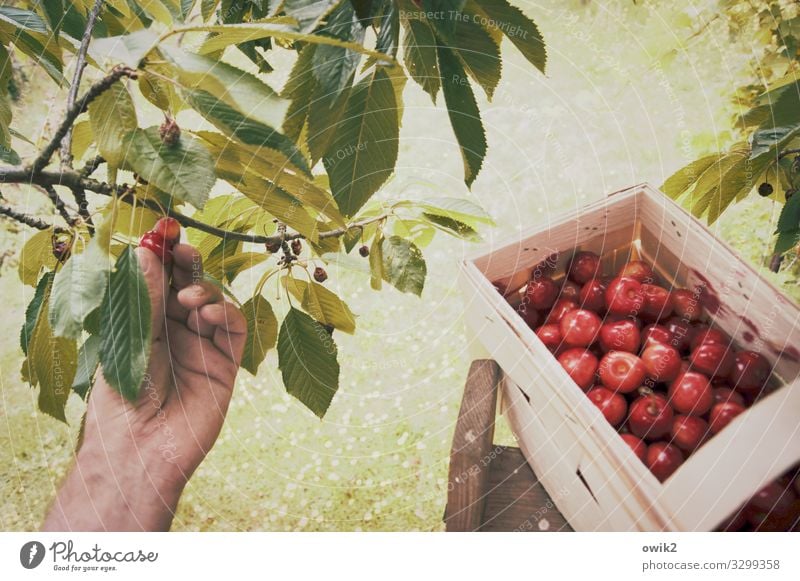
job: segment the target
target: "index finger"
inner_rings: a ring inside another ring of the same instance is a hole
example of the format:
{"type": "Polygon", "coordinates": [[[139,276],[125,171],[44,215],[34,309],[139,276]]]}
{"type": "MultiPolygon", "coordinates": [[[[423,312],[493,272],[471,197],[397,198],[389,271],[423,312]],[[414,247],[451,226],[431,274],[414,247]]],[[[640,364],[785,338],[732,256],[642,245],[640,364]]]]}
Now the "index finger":
{"type": "Polygon", "coordinates": [[[194,247],[188,244],[176,244],[172,250],[173,262],[173,272],[172,285],[175,289],[180,290],[186,287],[200,282],[203,278],[203,272],[202,257],[199,251],[194,247]]]}

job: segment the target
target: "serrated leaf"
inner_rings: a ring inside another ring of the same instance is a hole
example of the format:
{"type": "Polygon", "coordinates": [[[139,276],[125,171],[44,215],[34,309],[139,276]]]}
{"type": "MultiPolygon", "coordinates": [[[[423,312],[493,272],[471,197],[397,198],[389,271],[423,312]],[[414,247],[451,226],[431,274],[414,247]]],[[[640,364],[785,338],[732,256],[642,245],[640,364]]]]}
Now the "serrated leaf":
{"type": "Polygon", "coordinates": [[[800,196],[794,195],[787,200],[782,209],[778,221],[775,233],[793,232],[800,229],[800,196]]]}
{"type": "Polygon", "coordinates": [[[410,75],[430,96],[434,103],[441,85],[436,50],[437,43],[433,30],[427,22],[412,18],[403,20],[406,25],[404,59],[410,75]]]}
{"type": "Polygon", "coordinates": [[[329,325],[340,331],[351,334],[355,332],[356,324],[355,317],[348,305],[333,292],[324,286],[314,282],[308,282],[284,275],[282,282],[287,289],[301,304],[304,310],[320,323],[324,325],[329,325]]]}
{"type": "Polygon", "coordinates": [[[331,189],[343,216],[353,216],[384,183],[394,169],[398,152],[399,128],[397,114],[397,104],[391,79],[382,67],[376,67],[370,75],[361,81],[351,90],[345,112],[323,161],[330,180],[331,189]]]}
{"type": "Polygon", "coordinates": [[[416,204],[430,214],[450,218],[463,223],[477,230],[482,225],[495,225],[494,221],[486,212],[482,207],[463,198],[447,197],[440,198],[431,198],[423,201],[416,204]]]}
{"type": "MultiPolygon", "coordinates": [[[[490,101],[502,75],[500,47],[487,29],[479,24],[480,20],[472,18],[461,18],[456,21],[454,30],[451,36],[445,37],[445,41],[459,59],[465,70],[484,90],[490,101]]],[[[434,23],[439,24],[443,20],[435,20],[434,23]]]]}
{"type": "Polygon", "coordinates": [[[32,32],[46,35],[50,33],[46,24],[38,14],[30,11],[9,6],[0,6],[0,30],[14,32],[18,29],[23,29],[32,32]]]}
{"type": "Polygon", "coordinates": [[[90,335],[78,350],[77,359],[77,370],[72,385],[72,390],[80,396],[84,400],[88,391],[91,386],[94,375],[99,365],[100,337],[95,335],[90,335]]]}
{"type": "Polygon", "coordinates": [[[123,64],[133,68],[139,68],[140,62],[153,48],[158,42],[159,35],[154,28],[149,27],[126,33],[122,35],[103,38],[94,38],[89,46],[89,52],[97,62],[106,62],[116,64],[123,64]]]}
{"type": "Polygon", "coordinates": [[[55,272],[47,272],[38,282],[34,295],[26,308],[24,324],[20,332],[20,345],[24,354],[28,355],[28,348],[34,328],[38,319],[41,308],[46,296],[49,296],[55,272]]]}
{"type": "Polygon", "coordinates": [[[257,374],[258,368],[265,357],[267,352],[277,344],[278,323],[271,306],[269,302],[260,295],[256,295],[242,305],[241,310],[247,321],[247,335],[242,362],[242,366],[253,375],[257,374]]]}
{"type": "Polygon", "coordinates": [[[53,254],[52,239],[53,234],[51,230],[44,230],[36,233],[31,236],[24,245],[20,254],[18,269],[19,278],[25,284],[31,286],[36,286],[42,269],[51,270],[55,267],[57,261],[53,254]]]}
{"type": "Polygon", "coordinates": [[[426,213],[422,213],[423,217],[428,221],[440,229],[450,234],[472,242],[480,242],[482,239],[479,233],[469,225],[451,218],[434,214],[426,213]]]}
{"type": "Polygon", "coordinates": [[[446,35],[453,35],[456,25],[462,14],[460,14],[466,3],[466,0],[422,0],[422,9],[427,14],[433,13],[435,18],[440,21],[436,26],[446,35]]]}
{"type": "Polygon", "coordinates": [[[295,18],[297,20],[300,30],[304,32],[309,32],[315,28],[341,0],[285,0],[284,5],[284,10],[288,16],[295,18]]]}
{"type": "Polygon", "coordinates": [[[78,161],[82,160],[86,152],[94,141],[94,136],[90,119],[76,123],[73,127],[71,149],[71,153],[74,160],[78,161]]]}
{"type": "Polygon", "coordinates": [[[398,7],[396,1],[386,1],[384,4],[384,11],[381,16],[380,27],[376,41],[376,49],[381,52],[394,56],[397,52],[399,44],[399,39],[400,21],[398,7]]]}
{"type": "MultiPolygon", "coordinates": [[[[361,58],[360,53],[344,47],[325,45],[318,46],[312,57],[312,70],[319,87],[323,94],[335,97],[339,95],[345,88],[350,86],[355,71],[361,58]]],[[[330,14],[326,19],[325,25],[315,33],[325,35],[347,41],[363,44],[365,29],[356,16],[352,6],[349,2],[345,1],[340,3],[330,14]]]]}
{"type": "Polygon", "coordinates": [[[138,122],[134,105],[130,94],[122,82],[118,81],[89,104],[89,114],[92,131],[99,152],[111,166],[119,167],[125,155],[125,146],[124,139],[127,134],[137,129],[138,122]]]}
{"type": "Polygon", "coordinates": [[[313,91],[316,82],[314,78],[312,64],[313,56],[316,46],[308,45],[299,52],[298,58],[293,67],[283,92],[284,97],[291,99],[291,102],[282,125],[283,132],[291,139],[302,146],[306,139],[304,133],[313,91]]]}
{"type": "Polygon", "coordinates": [[[381,248],[383,271],[382,275],[384,280],[402,292],[411,293],[421,296],[424,286],[427,270],[425,261],[420,250],[412,243],[397,236],[391,236],[383,240],[381,248]]]}
{"type": "Polygon", "coordinates": [[[100,348],[100,360],[106,381],[117,391],[130,401],[134,401],[138,398],[141,385],[147,370],[151,340],[151,305],[146,282],[132,247],[127,246],[118,259],[109,278],[109,284],[101,307],[100,348]]]}
{"type": "Polygon", "coordinates": [[[485,15],[487,19],[480,19],[480,23],[500,31],[509,39],[528,61],[543,73],[545,72],[547,57],[544,40],[536,24],[517,7],[512,5],[506,0],[475,0],[469,4],[469,9],[476,5],[480,8],[478,13],[485,15]]]}
{"type": "Polygon", "coordinates": [[[213,158],[200,141],[184,131],[176,143],[169,145],[162,143],[158,127],[150,127],[146,129],[137,129],[128,134],[123,141],[125,149],[125,167],[129,168],[152,185],[182,201],[188,202],[197,208],[203,207],[216,180],[213,158]]]}
{"type": "Polygon", "coordinates": [[[677,199],[684,195],[686,192],[712,164],[718,162],[721,156],[720,154],[712,154],[694,161],[678,170],[664,182],[661,187],[662,191],[673,199],[677,199]]]}
{"type": "Polygon", "coordinates": [[[464,164],[465,176],[465,182],[468,187],[472,185],[480,170],[487,151],[486,137],[476,100],[463,67],[451,50],[440,45],[437,50],[439,66],[441,73],[443,91],[450,119],[460,150],[464,164]]]}
{"type": "Polygon", "coordinates": [[[277,343],[279,364],[284,384],[289,394],[295,397],[320,418],[324,416],[338,388],[340,370],[338,361],[336,344],[322,325],[303,312],[291,307],[281,325],[277,343]]]}
{"type": "Polygon", "coordinates": [[[225,256],[222,261],[221,268],[224,274],[224,278],[231,284],[239,274],[260,264],[267,260],[268,256],[264,251],[260,252],[239,252],[231,256],[225,256]]]}
{"type": "Polygon", "coordinates": [[[371,245],[369,257],[370,275],[370,285],[373,290],[381,290],[382,286],[382,282],[385,276],[383,264],[383,255],[382,251],[384,239],[383,234],[379,231],[374,237],[371,245]]]}

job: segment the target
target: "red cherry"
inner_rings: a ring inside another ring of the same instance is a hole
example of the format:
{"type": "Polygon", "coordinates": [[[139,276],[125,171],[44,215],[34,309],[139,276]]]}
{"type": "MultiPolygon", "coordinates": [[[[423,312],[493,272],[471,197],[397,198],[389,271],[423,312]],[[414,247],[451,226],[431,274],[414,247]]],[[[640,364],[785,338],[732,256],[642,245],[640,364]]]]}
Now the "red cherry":
{"type": "Polygon", "coordinates": [[[777,480],[769,483],[757,492],[749,501],[748,508],[768,514],[775,513],[778,515],[786,514],[792,510],[792,505],[796,499],[794,492],[788,484],[779,480],[777,480]]]}
{"type": "Polygon", "coordinates": [[[641,315],[644,319],[655,321],[665,319],[671,315],[673,310],[673,304],[671,294],[664,288],[656,285],[648,284],[642,284],[641,288],[644,295],[644,304],[641,311],[641,315]]]}
{"type": "Polygon", "coordinates": [[[564,299],[570,300],[575,302],[579,302],[579,298],[581,286],[569,280],[565,280],[562,286],[561,291],[559,298],[564,299]]]}
{"type": "Polygon", "coordinates": [[[627,277],[636,279],[641,283],[646,283],[651,284],[655,282],[655,275],[651,267],[646,262],[639,260],[633,260],[624,265],[620,270],[617,276],[620,277],[627,277]]]}
{"type": "Polygon", "coordinates": [[[564,314],[559,323],[561,334],[567,347],[586,347],[592,344],[595,340],[602,324],[598,315],[588,310],[580,309],[575,309],[564,314]]]}
{"type": "Polygon", "coordinates": [[[627,404],[624,397],[620,395],[602,387],[595,387],[587,392],[587,396],[602,413],[606,420],[613,426],[619,426],[625,419],[627,412],[627,404]]]}
{"type": "Polygon", "coordinates": [[[525,299],[524,301],[517,306],[516,311],[531,328],[536,328],[539,322],[539,314],[525,299]]]}
{"type": "Polygon", "coordinates": [[[563,316],[570,311],[578,308],[578,304],[576,302],[566,299],[558,299],[553,306],[546,318],[545,323],[551,324],[554,323],[559,323],[563,316]]]}
{"type": "Polygon", "coordinates": [[[677,447],[665,442],[655,442],[648,447],[645,463],[650,470],[659,481],[663,482],[677,470],[684,461],[683,455],[677,447]]]}
{"type": "Polygon", "coordinates": [[[679,289],[672,292],[672,296],[675,313],[683,320],[687,322],[694,322],[700,320],[702,313],[702,308],[698,295],[687,289],[679,289]]]}
{"type": "Polygon", "coordinates": [[[711,377],[727,377],[734,365],[734,357],[726,345],[715,343],[700,343],[692,352],[689,359],[692,369],[711,377]]]}
{"type": "Polygon", "coordinates": [[[609,313],[623,315],[629,315],[636,316],[641,310],[644,304],[644,293],[642,292],[641,283],[633,278],[614,278],[608,286],[606,292],[606,305],[609,313]]]}
{"type": "Polygon", "coordinates": [[[629,393],[634,391],[642,385],[646,376],[646,369],[641,359],[632,353],[621,351],[611,351],[604,356],[599,365],[599,376],[602,383],[606,388],[624,393],[629,393]]]}
{"type": "Polygon", "coordinates": [[[703,375],[693,371],[688,371],[679,375],[672,383],[669,388],[669,402],[677,412],[689,415],[703,415],[713,406],[713,393],[709,380],[703,375]]]}
{"type": "Polygon", "coordinates": [[[177,241],[180,237],[181,230],[179,222],[175,219],[171,217],[165,217],[159,219],[152,230],[157,233],[166,241],[177,241]]]}
{"type": "Polygon", "coordinates": [[[656,324],[652,324],[647,326],[642,330],[641,337],[642,346],[645,348],[655,343],[662,343],[668,345],[672,345],[673,337],[672,333],[664,326],[656,324]]]}
{"type": "Polygon", "coordinates": [[[725,333],[718,329],[709,327],[706,325],[695,325],[694,332],[690,345],[691,349],[693,350],[698,346],[704,343],[714,343],[729,346],[731,343],[730,337],[725,333]]]}
{"type": "Polygon", "coordinates": [[[745,407],[735,402],[730,401],[713,405],[709,414],[709,424],[711,433],[716,434],[726,427],[736,417],[745,411],[745,407]]]}
{"type": "Polygon", "coordinates": [[[694,416],[687,416],[681,415],[674,418],[670,434],[672,442],[681,449],[688,453],[693,452],[703,444],[709,432],[709,426],[707,422],[701,418],[694,416]]]}
{"type": "Polygon", "coordinates": [[[543,310],[552,307],[558,297],[559,291],[558,285],[548,276],[541,276],[528,282],[525,292],[525,297],[529,303],[534,309],[543,310]]]}
{"type": "Polygon", "coordinates": [[[643,462],[645,461],[647,446],[642,440],[631,434],[621,434],[621,437],[632,450],[637,457],[643,462]]]}
{"type": "Polygon", "coordinates": [[[598,364],[597,358],[590,351],[579,348],[573,348],[565,351],[557,358],[559,362],[573,380],[583,391],[587,391],[593,384],[598,364]]]}
{"type": "Polygon", "coordinates": [[[598,312],[605,310],[605,296],[606,286],[600,279],[594,279],[584,284],[581,289],[578,301],[582,308],[598,312]]]}
{"type": "Polygon", "coordinates": [[[151,230],[142,235],[139,242],[140,247],[148,249],[161,259],[162,263],[167,264],[171,263],[172,259],[172,254],[171,245],[165,244],[163,237],[159,234],[151,230]]]}
{"type": "Polygon", "coordinates": [[[676,349],[666,344],[654,342],[642,352],[641,357],[647,371],[647,375],[657,382],[668,382],[673,380],[681,373],[681,359],[680,355],[676,349]]]}
{"type": "Polygon", "coordinates": [[[641,438],[652,440],[666,436],[671,430],[673,418],[673,413],[664,395],[652,393],[647,395],[641,396],[631,403],[630,407],[628,424],[632,433],[641,438]]]}
{"type": "Polygon", "coordinates": [[[581,285],[598,276],[600,272],[600,258],[597,254],[587,251],[582,251],[575,254],[570,264],[568,271],[569,278],[573,281],[581,285]]]}
{"type": "Polygon", "coordinates": [[[757,394],[764,388],[768,381],[771,373],[772,367],[768,360],[762,355],[753,351],[740,351],[735,354],[733,365],[728,377],[730,382],[736,390],[746,393],[757,394]]]}
{"type": "Polygon", "coordinates": [[[558,349],[563,347],[563,339],[560,330],[559,325],[555,324],[546,324],[539,327],[536,331],[536,333],[539,338],[550,351],[555,353],[558,349]]]}
{"type": "Polygon", "coordinates": [[[714,400],[714,404],[723,403],[730,401],[745,407],[745,401],[741,394],[738,393],[727,387],[714,387],[712,390],[714,400]]]}
{"type": "Polygon", "coordinates": [[[607,322],[601,326],[599,334],[599,343],[602,349],[607,352],[612,350],[636,353],[639,349],[641,340],[640,336],[640,332],[637,326],[631,319],[626,318],[617,321],[607,322]]]}
{"type": "Polygon", "coordinates": [[[684,321],[676,317],[674,317],[666,321],[665,326],[672,335],[671,345],[681,352],[685,351],[690,347],[691,341],[694,336],[694,330],[688,322],[684,321]]]}

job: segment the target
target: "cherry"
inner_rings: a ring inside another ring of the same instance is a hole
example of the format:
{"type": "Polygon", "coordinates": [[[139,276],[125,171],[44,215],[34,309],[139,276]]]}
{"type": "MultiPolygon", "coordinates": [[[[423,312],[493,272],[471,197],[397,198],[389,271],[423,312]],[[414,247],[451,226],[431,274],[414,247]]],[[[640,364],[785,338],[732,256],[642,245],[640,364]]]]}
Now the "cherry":
{"type": "Polygon", "coordinates": [[[693,336],[690,343],[690,346],[692,350],[704,343],[714,343],[729,346],[731,343],[730,337],[725,333],[718,329],[709,327],[706,325],[695,325],[693,336]]]}
{"type": "Polygon", "coordinates": [[[320,267],[316,267],[313,273],[313,279],[319,283],[324,282],[328,277],[327,273],[324,268],[320,267]]]}
{"type": "Polygon", "coordinates": [[[637,325],[631,320],[627,318],[619,320],[607,322],[601,326],[599,334],[599,343],[602,349],[607,352],[613,350],[635,353],[639,350],[641,339],[641,335],[637,325]]]}
{"type": "Polygon", "coordinates": [[[677,470],[683,462],[684,458],[682,452],[675,446],[666,442],[655,442],[649,446],[647,450],[645,463],[656,478],[662,483],[677,470]]]}
{"type": "Polygon", "coordinates": [[[172,259],[172,251],[170,246],[166,244],[162,236],[152,230],[145,233],[140,239],[139,246],[148,249],[161,259],[162,263],[167,264],[171,263],[172,259]]]}
{"type": "Polygon", "coordinates": [[[525,298],[534,309],[543,310],[552,307],[558,297],[559,291],[558,285],[548,276],[542,276],[528,282],[525,292],[525,298]]]}
{"type": "Polygon", "coordinates": [[[692,352],[689,359],[692,369],[700,372],[710,377],[727,377],[734,365],[734,357],[726,345],[715,343],[701,343],[692,352]]]}
{"type": "Polygon", "coordinates": [[[593,279],[588,282],[580,289],[579,302],[582,308],[591,310],[597,312],[604,310],[605,306],[605,296],[606,286],[600,279],[593,279]]]}
{"type": "Polygon", "coordinates": [[[712,391],[715,404],[720,403],[724,403],[730,401],[745,407],[745,401],[741,394],[738,393],[727,387],[714,387],[712,391]]]}
{"type": "Polygon", "coordinates": [[[641,311],[641,315],[646,319],[656,321],[669,317],[673,311],[673,304],[671,294],[664,288],[656,285],[648,284],[642,284],[641,288],[644,295],[644,304],[641,311]]]}
{"type": "MultiPolygon", "coordinates": [[[[370,250],[368,246],[364,245],[363,245],[361,246],[360,246],[358,251],[359,251],[360,256],[364,257],[368,257],[370,253],[370,250]]],[[[497,289],[497,285],[495,285],[496,287],[497,289]]],[[[502,291],[501,294],[503,294],[502,291]]]]}
{"type": "Polygon", "coordinates": [[[703,415],[713,406],[713,393],[709,380],[703,375],[693,371],[688,371],[679,375],[672,383],[669,388],[670,403],[677,412],[689,415],[703,415]]]}
{"type": "Polygon", "coordinates": [[[674,317],[666,321],[665,327],[672,335],[671,345],[681,352],[685,351],[690,347],[691,341],[694,336],[694,330],[688,322],[684,321],[677,317],[674,317]]]}
{"type": "Polygon", "coordinates": [[[181,230],[179,222],[175,219],[171,217],[165,217],[159,219],[156,223],[152,231],[153,231],[159,235],[166,241],[177,241],[180,237],[181,230]]]}
{"type": "Polygon", "coordinates": [[[668,382],[673,380],[681,373],[681,359],[680,355],[676,349],[666,344],[654,342],[642,352],[641,357],[647,372],[647,375],[657,382],[668,382]]]}
{"type": "Polygon", "coordinates": [[[178,142],[181,132],[176,120],[168,116],[159,128],[159,135],[162,141],[166,146],[170,147],[174,145],[178,142]]]}
{"type": "Polygon", "coordinates": [[[563,347],[563,340],[559,325],[555,324],[546,324],[539,327],[536,331],[536,333],[539,338],[550,351],[555,353],[559,348],[563,347]]]}
{"type": "Polygon", "coordinates": [[[575,309],[564,314],[559,323],[562,336],[566,346],[571,347],[586,347],[592,344],[595,340],[602,324],[598,315],[589,310],[581,309],[575,309]]]}
{"type": "Polygon", "coordinates": [[[291,249],[293,253],[297,256],[301,254],[302,250],[302,242],[298,239],[296,239],[291,241],[291,249]]]}
{"type": "Polygon", "coordinates": [[[694,322],[699,320],[702,315],[702,308],[700,304],[699,297],[694,293],[687,289],[679,289],[672,292],[672,296],[675,313],[682,319],[687,322],[694,322]]]}
{"type": "Polygon", "coordinates": [[[726,427],[736,417],[745,411],[745,407],[733,401],[722,403],[714,404],[709,414],[709,424],[711,433],[716,434],[726,427]]]}
{"type": "Polygon", "coordinates": [[[546,318],[546,323],[559,323],[565,314],[570,311],[579,308],[576,302],[566,299],[558,299],[553,306],[546,318]]]}
{"type": "MultiPolygon", "coordinates": [[[[280,240],[274,240],[276,241],[266,242],[265,245],[266,251],[273,254],[279,252],[282,246],[280,240]]],[[[495,288],[499,288],[495,284],[495,288]]]]}
{"type": "Polygon", "coordinates": [[[624,420],[627,413],[627,404],[624,397],[614,392],[602,387],[595,387],[588,391],[587,396],[601,412],[607,421],[613,426],[618,427],[624,420]]]}
{"type": "Polygon", "coordinates": [[[629,315],[636,316],[642,308],[645,299],[641,283],[634,278],[619,277],[612,280],[608,286],[606,292],[606,305],[609,313],[623,315],[629,315]]]}
{"type": "Polygon", "coordinates": [[[565,280],[562,286],[560,296],[559,298],[570,300],[575,302],[579,302],[580,291],[582,287],[575,283],[569,280],[565,280]]]}
{"type": "Polygon", "coordinates": [[[771,184],[767,182],[762,182],[758,187],[758,194],[763,197],[768,197],[773,193],[774,189],[771,184]]]}
{"type": "Polygon", "coordinates": [[[602,384],[609,389],[625,393],[630,393],[640,387],[646,378],[646,368],[641,359],[632,353],[621,351],[611,351],[604,356],[599,365],[599,376],[602,384]]]}
{"type": "Polygon", "coordinates": [[[684,451],[690,453],[694,451],[704,443],[709,431],[709,426],[707,422],[701,418],[694,416],[689,416],[679,415],[674,418],[670,434],[672,443],[684,451]]]}
{"type": "Polygon", "coordinates": [[[575,254],[570,264],[568,271],[568,275],[571,280],[581,285],[585,284],[590,280],[596,278],[600,272],[600,258],[597,254],[587,251],[582,251],[575,254]]]}
{"type": "Polygon", "coordinates": [[[637,457],[644,463],[646,455],[647,449],[647,445],[640,439],[634,435],[625,433],[626,434],[621,434],[621,437],[632,450],[637,457]]]}
{"type": "Polygon", "coordinates": [[[571,378],[583,391],[587,391],[593,384],[598,364],[598,360],[590,351],[579,348],[573,348],[565,351],[557,358],[559,362],[571,378]]]}
{"type": "Polygon", "coordinates": [[[67,240],[59,239],[54,238],[52,242],[52,253],[54,257],[60,262],[64,262],[69,256],[71,252],[71,248],[70,244],[67,240]]]}
{"type": "Polygon", "coordinates": [[[517,306],[516,311],[531,328],[536,328],[539,322],[539,314],[537,311],[524,301],[519,305],[517,306]]]}
{"type": "Polygon", "coordinates": [[[641,438],[653,440],[667,435],[671,430],[673,418],[673,412],[664,396],[656,393],[641,396],[631,403],[629,410],[629,417],[628,424],[632,433],[641,438]]]}
{"type": "Polygon", "coordinates": [[[756,394],[761,391],[768,382],[771,372],[771,365],[767,359],[762,355],[753,351],[740,351],[735,354],[733,365],[729,374],[728,379],[735,389],[742,392],[756,394]]]}
{"type": "Polygon", "coordinates": [[[620,277],[628,277],[636,279],[641,283],[649,283],[651,284],[655,282],[655,275],[651,267],[646,262],[639,260],[633,260],[624,265],[620,270],[617,276],[620,277]]]}
{"type": "Polygon", "coordinates": [[[769,483],[757,492],[750,500],[748,504],[748,508],[768,514],[773,513],[780,515],[790,512],[796,497],[792,489],[786,483],[779,480],[776,480],[769,483]]]}
{"type": "Polygon", "coordinates": [[[647,325],[642,331],[641,338],[642,345],[645,349],[653,344],[660,343],[668,345],[673,345],[673,335],[666,327],[656,324],[647,325]]]}

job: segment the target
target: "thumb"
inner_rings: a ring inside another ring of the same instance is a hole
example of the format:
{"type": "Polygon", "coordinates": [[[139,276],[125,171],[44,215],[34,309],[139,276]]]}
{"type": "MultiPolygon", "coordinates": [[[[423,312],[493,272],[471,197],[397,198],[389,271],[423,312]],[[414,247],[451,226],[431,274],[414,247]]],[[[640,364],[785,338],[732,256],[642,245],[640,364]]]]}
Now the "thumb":
{"type": "Polygon", "coordinates": [[[148,249],[139,247],[136,252],[140,268],[146,281],[151,307],[151,319],[152,339],[158,337],[163,333],[166,308],[167,287],[169,278],[166,265],[162,264],[161,259],[148,249]]]}

